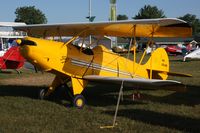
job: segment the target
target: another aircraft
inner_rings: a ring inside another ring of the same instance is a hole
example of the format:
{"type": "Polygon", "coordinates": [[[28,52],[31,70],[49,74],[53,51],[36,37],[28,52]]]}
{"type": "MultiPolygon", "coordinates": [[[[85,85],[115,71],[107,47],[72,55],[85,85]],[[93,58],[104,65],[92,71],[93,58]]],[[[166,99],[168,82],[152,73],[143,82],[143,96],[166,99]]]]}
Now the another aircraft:
{"type": "Polygon", "coordinates": [[[10,26],[23,26],[26,24],[24,23],[6,22],[0,22],[0,29],[1,27],[0,34],[0,70],[7,69],[15,69],[18,73],[20,72],[16,69],[20,69],[23,65],[25,60],[21,55],[19,51],[19,47],[15,41],[18,38],[23,38],[24,36],[25,35],[21,33],[23,32],[17,32],[11,31],[10,26]]]}
{"type": "MultiPolygon", "coordinates": [[[[83,23],[61,24],[45,24],[21,26],[12,27],[16,30],[26,31],[29,36],[41,36],[45,37],[50,36],[73,36],[70,40],[65,43],[31,37],[26,37],[26,38],[17,40],[17,42],[20,46],[20,52],[27,60],[36,66],[43,69],[45,71],[55,74],[56,76],[52,84],[48,90],[41,90],[40,95],[41,99],[45,98],[62,85],[66,85],[67,82],[71,81],[72,87],[66,89],[72,96],[72,100],[75,107],[82,108],[85,103],[84,96],[81,94],[89,81],[95,81],[100,82],[122,84],[125,86],[130,86],[134,87],[141,86],[143,87],[148,86],[176,85],[181,83],[173,80],[166,80],[168,75],[181,76],[192,76],[185,74],[173,73],[169,72],[169,60],[167,54],[163,48],[159,48],[153,52],[149,60],[142,66],[142,62],[146,52],[145,51],[139,63],[136,63],[136,52],[134,49],[134,57],[133,61],[120,56],[117,54],[110,51],[102,45],[98,44],[98,40],[96,43],[99,45],[91,49],[84,48],[82,47],[74,46],[72,42],[79,37],[86,37],[90,35],[100,36],[99,39],[105,35],[107,36],[124,37],[131,37],[135,39],[131,43],[135,48],[136,41],[135,37],[186,37],[191,36],[192,32],[191,27],[184,21],[177,19],[163,18],[165,19],[151,19],[127,21],[106,22],[94,23],[83,23]]],[[[151,44],[151,40],[149,44],[151,44]]]]}
{"type": "Polygon", "coordinates": [[[19,74],[20,72],[16,69],[19,69],[23,67],[25,61],[24,57],[20,54],[19,47],[20,46],[13,46],[11,47],[5,52],[3,56],[0,57],[0,70],[7,69],[15,69],[19,74]]]}
{"type": "Polygon", "coordinates": [[[194,50],[194,51],[190,53],[185,56],[184,57],[183,61],[186,61],[186,59],[200,59],[200,49],[198,49],[194,50]]]}

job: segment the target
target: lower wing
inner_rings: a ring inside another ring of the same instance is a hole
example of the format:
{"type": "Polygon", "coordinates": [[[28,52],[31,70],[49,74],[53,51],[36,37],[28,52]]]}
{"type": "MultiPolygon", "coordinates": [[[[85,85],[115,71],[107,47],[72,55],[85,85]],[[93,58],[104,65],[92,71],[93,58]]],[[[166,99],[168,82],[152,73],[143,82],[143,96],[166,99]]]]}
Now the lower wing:
{"type": "Polygon", "coordinates": [[[185,86],[180,82],[172,80],[165,80],[153,79],[135,78],[128,78],[110,77],[105,76],[91,75],[87,75],[82,78],[89,81],[100,82],[116,84],[121,84],[123,81],[123,85],[129,87],[149,88],[154,89],[165,89],[179,91],[185,91],[185,86]]]}

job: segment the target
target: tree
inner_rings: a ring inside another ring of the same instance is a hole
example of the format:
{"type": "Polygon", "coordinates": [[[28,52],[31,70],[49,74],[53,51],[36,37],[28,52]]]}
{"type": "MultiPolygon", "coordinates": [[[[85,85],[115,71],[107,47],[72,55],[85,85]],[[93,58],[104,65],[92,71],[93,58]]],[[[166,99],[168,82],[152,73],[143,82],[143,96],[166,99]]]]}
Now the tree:
{"type": "Polygon", "coordinates": [[[164,11],[163,10],[159,10],[156,6],[146,5],[144,7],[140,9],[137,15],[134,15],[136,16],[132,18],[135,19],[146,19],[159,18],[163,18],[167,17],[164,15],[164,11]]]}
{"type": "Polygon", "coordinates": [[[187,14],[181,17],[178,17],[178,18],[183,20],[190,24],[192,26],[193,34],[194,35],[196,35],[200,33],[200,21],[196,16],[196,15],[191,14],[187,14]]]}
{"type": "Polygon", "coordinates": [[[43,12],[41,11],[40,10],[35,8],[35,6],[26,6],[22,7],[18,7],[15,12],[16,16],[15,22],[25,22],[27,24],[42,24],[47,23],[47,19],[45,15],[46,14],[41,13],[43,12]]]}
{"type": "Polygon", "coordinates": [[[110,0],[111,5],[112,4],[116,4],[116,0],[110,0]]]}
{"type": "Polygon", "coordinates": [[[122,15],[120,13],[117,17],[117,20],[128,20],[128,17],[126,15],[122,15]]]}

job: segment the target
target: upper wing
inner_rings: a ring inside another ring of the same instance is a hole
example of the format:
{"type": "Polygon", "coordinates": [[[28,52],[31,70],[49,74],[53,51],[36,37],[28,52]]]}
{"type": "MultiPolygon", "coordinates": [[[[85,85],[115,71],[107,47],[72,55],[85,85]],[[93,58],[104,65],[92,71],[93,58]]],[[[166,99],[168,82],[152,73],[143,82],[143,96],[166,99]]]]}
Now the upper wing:
{"type": "Polygon", "coordinates": [[[0,22],[0,27],[7,27],[20,26],[25,26],[26,24],[25,23],[13,22],[0,22]]]}
{"type": "Polygon", "coordinates": [[[104,22],[89,23],[85,23],[53,24],[41,24],[22,26],[18,26],[12,27],[16,30],[27,31],[28,35],[47,36],[75,36],[84,31],[84,36],[91,35],[99,35],[103,36],[105,35],[110,36],[129,37],[133,37],[134,34],[137,37],[151,37],[153,33],[154,37],[187,37],[192,36],[192,30],[191,28],[186,22],[179,19],[173,18],[166,18],[162,19],[146,19],[127,21],[104,22]]]}
{"type": "Polygon", "coordinates": [[[186,86],[177,81],[171,80],[166,80],[148,79],[130,78],[124,78],[114,77],[110,77],[94,75],[88,75],[83,77],[83,79],[90,81],[103,82],[105,83],[120,84],[123,82],[123,85],[129,87],[131,87],[137,89],[139,86],[139,88],[148,89],[163,89],[175,91],[179,91],[181,92],[186,91],[186,86]]]}

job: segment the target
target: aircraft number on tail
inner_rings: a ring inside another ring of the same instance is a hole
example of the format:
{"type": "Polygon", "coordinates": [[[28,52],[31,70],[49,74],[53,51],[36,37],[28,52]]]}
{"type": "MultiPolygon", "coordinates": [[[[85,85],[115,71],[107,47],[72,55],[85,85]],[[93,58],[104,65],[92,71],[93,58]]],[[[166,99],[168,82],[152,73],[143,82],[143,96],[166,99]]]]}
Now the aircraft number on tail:
{"type": "Polygon", "coordinates": [[[162,61],[161,66],[165,67],[169,67],[168,66],[165,62],[166,62],[165,59],[162,59],[162,61]]]}

